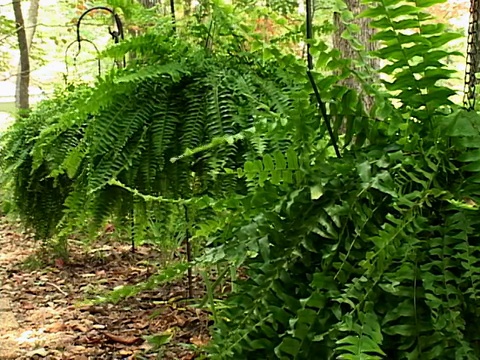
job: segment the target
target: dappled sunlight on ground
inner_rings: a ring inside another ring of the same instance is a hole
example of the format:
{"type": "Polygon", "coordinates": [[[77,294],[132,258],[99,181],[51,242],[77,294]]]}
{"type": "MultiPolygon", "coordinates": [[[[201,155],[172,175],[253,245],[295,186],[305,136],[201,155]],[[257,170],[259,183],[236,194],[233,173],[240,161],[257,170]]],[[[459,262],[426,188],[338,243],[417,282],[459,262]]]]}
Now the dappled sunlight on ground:
{"type": "MultiPolygon", "coordinates": [[[[145,341],[145,336],[167,333],[172,335],[172,340],[162,348],[163,354],[160,359],[195,359],[194,348],[205,344],[208,339],[208,319],[205,313],[177,300],[185,297],[186,289],[185,281],[142,293],[116,304],[106,304],[96,305],[81,303],[84,299],[91,299],[120,285],[134,284],[145,280],[156,271],[156,264],[160,254],[148,246],[139,247],[136,254],[129,253],[129,247],[121,244],[107,243],[88,253],[83,247],[73,247],[70,263],[55,262],[39,267],[32,255],[40,248],[27,234],[22,234],[19,228],[4,223],[0,228],[0,359],[35,359],[39,358],[58,359],[133,359],[135,354],[141,354],[145,359],[155,358],[159,351],[151,351],[152,345],[145,341]]],[[[196,293],[201,294],[201,289],[197,286],[196,293]]]]}

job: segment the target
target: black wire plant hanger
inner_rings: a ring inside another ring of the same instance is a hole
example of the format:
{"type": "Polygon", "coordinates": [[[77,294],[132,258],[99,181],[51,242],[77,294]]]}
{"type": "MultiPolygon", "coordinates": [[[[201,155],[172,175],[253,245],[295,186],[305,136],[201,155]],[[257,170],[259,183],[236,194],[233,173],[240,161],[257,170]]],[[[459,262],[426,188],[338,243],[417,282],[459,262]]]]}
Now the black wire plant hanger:
{"type": "Polygon", "coordinates": [[[314,14],[312,0],[306,0],[306,29],[307,51],[307,75],[311,84],[315,97],[319,111],[319,115],[325,122],[326,127],[333,147],[335,151],[336,156],[340,159],[341,155],[336,138],[331,125],[331,119],[327,111],[325,103],[322,99],[319,90],[312,72],[314,68],[313,61],[313,57],[311,54],[311,43],[313,40],[313,16],[314,14]]]}
{"type": "MultiPolygon", "coordinates": [[[[82,38],[80,29],[82,20],[87,16],[90,12],[99,10],[109,12],[112,16],[114,24],[114,28],[108,27],[108,31],[112,38],[115,44],[119,43],[122,40],[124,40],[124,29],[123,24],[120,17],[113,9],[103,6],[97,6],[86,10],[82,14],[79,18],[76,24],[76,39],[71,43],[67,47],[65,51],[66,77],[66,81],[68,77],[68,52],[73,45],[77,44],[78,47],[76,55],[74,57],[74,66],[76,66],[77,59],[82,50],[82,42],[87,43],[93,46],[97,54],[97,58],[98,76],[101,76],[102,70],[101,66],[100,53],[98,48],[95,43],[91,40],[84,38],[82,38]]],[[[124,56],[121,63],[115,62],[119,67],[126,67],[126,60],[124,56]]]]}
{"type": "Polygon", "coordinates": [[[478,83],[477,74],[480,69],[480,34],[479,30],[480,12],[480,0],[471,0],[470,5],[470,15],[468,31],[466,62],[464,85],[464,106],[468,109],[472,110],[475,108],[476,98],[476,88],[478,83]]]}

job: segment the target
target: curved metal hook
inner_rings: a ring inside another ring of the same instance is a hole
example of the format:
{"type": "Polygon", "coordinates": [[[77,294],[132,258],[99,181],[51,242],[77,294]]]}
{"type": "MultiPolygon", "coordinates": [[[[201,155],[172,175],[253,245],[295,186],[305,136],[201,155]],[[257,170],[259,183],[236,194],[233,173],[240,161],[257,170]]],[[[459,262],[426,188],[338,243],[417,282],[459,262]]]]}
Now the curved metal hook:
{"type": "Polygon", "coordinates": [[[85,11],[80,17],[77,22],[77,41],[80,41],[81,38],[80,33],[80,28],[81,22],[86,15],[92,11],[97,10],[103,10],[108,12],[112,14],[114,18],[118,31],[118,35],[123,41],[124,37],[123,24],[120,18],[115,12],[113,9],[107,7],[101,6],[96,6],[85,11]]]}
{"type": "MultiPolygon", "coordinates": [[[[84,12],[79,18],[77,22],[76,28],[78,47],[78,53],[81,49],[81,43],[80,28],[81,22],[86,15],[92,11],[97,10],[103,10],[108,12],[112,14],[116,25],[117,31],[109,29],[109,33],[112,37],[112,38],[116,44],[121,40],[124,40],[124,33],[123,24],[120,17],[115,12],[113,9],[103,6],[97,6],[89,9],[84,12]]],[[[123,62],[123,66],[127,65],[124,56],[123,62]]]]}
{"type": "MultiPolygon", "coordinates": [[[[80,43],[83,41],[88,43],[91,44],[94,48],[98,56],[97,57],[98,73],[100,77],[101,73],[101,61],[99,56],[100,52],[94,42],[90,40],[86,39],[79,39],[81,40],[76,39],[68,45],[65,51],[65,57],[64,55],[65,60],[66,70],[66,77],[68,77],[69,70],[68,67],[67,57],[68,55],[68,51],[72,45],[76,43],[80,43]]],[[[80,53],[80,45],[79,48],[75,56],[74,57],[74,63],[76,66],[76,61],[78,56],[80,53]]]]}

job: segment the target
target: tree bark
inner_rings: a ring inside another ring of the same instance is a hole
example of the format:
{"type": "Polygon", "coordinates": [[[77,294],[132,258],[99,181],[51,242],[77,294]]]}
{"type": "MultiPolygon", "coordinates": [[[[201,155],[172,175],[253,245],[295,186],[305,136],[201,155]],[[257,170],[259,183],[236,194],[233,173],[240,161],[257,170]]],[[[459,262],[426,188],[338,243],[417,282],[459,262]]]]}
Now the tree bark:
{"type": "Polygon", "coordinates": [[[39,6],[40,0],[30,0],[30,5],[28,13],[28,16],[26,24],[26,33],[28,48],[31,49],[34,37],[37,27],[38,20],[39,6]]]}
{"type": "MultiPolygon", "coordinates": [[[[369,27],[369,19],[365,18],[357,18],[356,16],[362,12],[365,8],[361,3],[361,0],[344,0],[348,8],[356,18],[352,21],[360,28],[359,32],[354,34],[356,38],[365,48],[367,52],[376,50],[376,42],[369,41],[375,32],[373,28],[369,27]]],[[[334,48],[339,49],[342,54],[342,58],[355,60],[359,58],[359,52],[353,48],[348,40],[342,38],[342,34],[347,28],[339,13],[335,13],[334,20],[336,30],[333,36],[333,44],[334,48]]],[[[360,84],[357,79],[351,76],[342,82],[342,84],[355,90],[360,94],[363,92],[360,84]]],[[[369,67],[373,69],[378,69],[380,65],[379,60],[374,58],[369,58],[366,62],[369,67]]],[[[368,96],[364,96],[366,110],[370,109],[373,104],[373,99],[368,96]]]]}
{"type": "Polygon", "coordinates": [[[29,93],[30,71],[29,51],[27,38],[24,19],[23,18],[20,0],[12,0],[12,2],[15,18],[20,57],[20,74],[16,76],[19,78],[19,95],[16,101],[17,108],[21,110],[29,110],[29,93]]]}
{"type": "Polygon", "coordinates": [[[192,0],[184,0],[184,12],[183,10],[184,17],[186,17],[190,16],[191,12],[192,4],[192,0]]]}
{"type": "MultiPolygon", "coordinates": [[[[32,47],[33,40],[36,30],[38,19],[39,4],[39,0],[31,0],[29,9],[28,16],[25,26],[28,50],[30,55],[32,47]]],[[[21,77],[17,75],[16,84],[16,103],[18,104],[20,101],[20,88],[21,90],[20,81],[21,77]]],[[[21,74],[21,64],[19,61],[17,74],[21,74]]]]}
{"type": "Polygon", "coordinates": [[[161,3],[161,1],[151,0],[139,0],[139,1],[145,8],[149,9],[160,3],[161,3]]]}

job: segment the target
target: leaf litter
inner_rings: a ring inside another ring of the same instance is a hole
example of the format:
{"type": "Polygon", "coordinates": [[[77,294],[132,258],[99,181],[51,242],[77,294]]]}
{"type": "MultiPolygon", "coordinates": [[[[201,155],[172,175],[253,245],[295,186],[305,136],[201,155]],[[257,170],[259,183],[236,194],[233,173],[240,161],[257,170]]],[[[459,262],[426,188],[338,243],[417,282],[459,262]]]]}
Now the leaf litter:
{"type": "MultiPolygon", "coordinates": [[[[159,253],[150,246],[138,246],[136,253],[131,253],[129,247],[123,244],[111,242],[96,245],[88,251],[83,246],[71,245],[68,264],[59,259],[52,259],[50,266],[26,268],[25,263],[35,258],[35,254],[39,249],[39,244],[27,233],[22,232],[21,228],[2,219],[0,229],[0,359],[66,359],[77,360],[100,359],[141,359],[190,360],[195,359],[200,350],[209,340],[208,330],[209,322],[208,314],[184,301],[187,293],[187,279],[180,279],[172,283],[167,283],[156,289],[145,291],[117,303],[85,303],[85,299],[92,299],[122,285],[131,285],[144,281],[157,270],[154,264],[159,260],[159,253]]],[[[198,299],[204,292],[200,281],[194,281],[194,292],[198,299]]]]}

